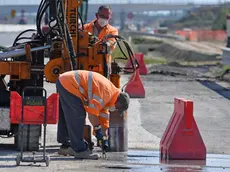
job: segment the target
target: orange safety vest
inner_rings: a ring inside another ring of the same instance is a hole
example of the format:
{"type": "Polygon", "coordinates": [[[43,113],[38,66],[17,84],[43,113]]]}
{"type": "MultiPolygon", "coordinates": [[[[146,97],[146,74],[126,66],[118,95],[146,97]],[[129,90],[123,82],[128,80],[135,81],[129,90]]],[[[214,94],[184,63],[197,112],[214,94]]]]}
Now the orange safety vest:
{"type": "Polygon", "coordinates": [[[84,105],[86,111],[90,115],[94,115],[98,116],[100,123],[101,124],[103,128],[109,128],[109,113],[108,109],[114,106],[120,91],[113,83],[102,75],[96,72],[89,71],[83,70],[76,70],[74,71],[69,71],[64,73],[59,76],[59,80],[61,84],[67,91],[80,98],[82,101],[84,105]]]}
{"type": "MultiPolygon", "coordinates": [[[[100,39],[98,40],[102,40],[106,35],[110,34],[114,35],[118,35],[118,30],[114,27],[108,24],[109,25],[107,25],[102,29],[98,35],[94,35],[96,36],[100,39]]],[[[84,30],[91,33],[93,36],[94,34],[94,24],[95,20],[93,20],[93,21],[89,23],[84,25],[84,30]]],[[[108,41],[110,45],[110,49],[113,50],[115,49],[115,45],[116,41],[114,38],[110,38],[109,40],[108,38],[108,41]]],[[[107,60],[107,61],[110,65],[112,61],[112,56],[110,55],[108,55],[107,60]]]]}

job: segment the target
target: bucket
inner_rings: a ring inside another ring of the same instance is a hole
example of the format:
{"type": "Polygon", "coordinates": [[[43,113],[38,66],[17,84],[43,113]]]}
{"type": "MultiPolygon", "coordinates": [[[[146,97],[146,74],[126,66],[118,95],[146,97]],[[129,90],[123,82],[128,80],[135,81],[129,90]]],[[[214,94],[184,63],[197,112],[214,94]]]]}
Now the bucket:
{"type": "Polygon", "coordinates": [[[110,120],[109,137],[109,152],[124,152],[128,151],[128,133],[127,116],[127,112],[123,113],[125,114],[121,116],[117,111],[115,111],[110,113],[110,120]]]}

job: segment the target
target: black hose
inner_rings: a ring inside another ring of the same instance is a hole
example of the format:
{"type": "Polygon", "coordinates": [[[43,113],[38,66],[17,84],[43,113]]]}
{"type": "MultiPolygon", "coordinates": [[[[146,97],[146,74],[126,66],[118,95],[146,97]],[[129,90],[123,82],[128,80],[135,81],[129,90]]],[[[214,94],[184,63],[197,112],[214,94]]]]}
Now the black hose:
{"type": "Polygon", "coordinates": [[[41,28],[41,26],[42,18],[49,6],[48,2],[40,12],[38,12],[36,24],[38,33],[43,39],[45,36],[42,31],[41,28]]]}
{"type": "Polygon", "coordinates": [[[82,28],[83,31],[84,29],[84,23],[81,15],[78,11],[78,15],[81,22],[82,28]]]}
{"type": "Polygon", "coordinates": [[[72,70],[76,70],[77,69],[76,58],[76,54],[74,48],[72,39],[69,31],[68,26],[66,26],[66,30],[67,34],[66,33],[67,39],[67,44],[69,52],[70,57],[72,64],[71,63],[72,67],[72,70]]]}
{"type": "MultiPolygon", "coordinates": [[[[109,38],[115,38],[117,44],[121,52],[125,58],[118,58],[121,59],[127,60],[130,59],[131,65],[132,63],[132,68],[129,68],[133,70],[133,72],[137,71],[135,70],[139,68],[139,64],[135,57],[134,53],[131,47],[127,41],[122,37],[118,35],[114,35],[110,34],[108,36],[107,34],[104,38],[108,39],[109,38]],[[127,56],[121,47],[119,42],[123,42],[127,51],[129,57],[127,57],[127,56]]],[[[128,68],[127,68],[125,69],[130,69],[128,68]]]]}
{"type": "MultiPolygon", "coordinates": [[[[18,41],[22,39],[21,37],[20,39],[20,36],[27,32],[37,31],[34,29],[28,29],[26,30],[21,32],[15,39],[13,43],[13,46],[15,46],[18,41]]],[[[22,38],[27,38],[27,39],[30,37],[24,37],[22,38]]],[[[31,37],[30,38],[31,40],[31,37]]]]}

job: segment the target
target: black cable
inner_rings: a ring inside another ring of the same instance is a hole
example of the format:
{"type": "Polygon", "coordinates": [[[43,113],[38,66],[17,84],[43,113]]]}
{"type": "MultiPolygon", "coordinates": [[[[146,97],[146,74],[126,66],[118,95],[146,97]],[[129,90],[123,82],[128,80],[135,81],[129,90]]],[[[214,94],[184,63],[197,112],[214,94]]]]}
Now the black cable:
{"type": "Polygon", "coordinates": [[[81,22],[82,28],[81,30],[83,31],[84,29],[84,23],[81,15],[78,11],[78,15],[81,22]]]}
{"type": "Polygon", "coordinates": [[[36,20],[38,34],[39,34],[43,39],[45,36],[42,31],[41,28],[41,23],[43,18],[42,18],[49,6],[49,4],[48,2],[40,12],[38,12],[37,19],[36,18],[37,22],[36,20]]]}
{"type": "Polygon", "coordinates": [[[72,70],[76,70],[77,68],[76,59],[76,55],[73,43],[72,38],[69,31],[68,26],[68,25],[64,23],[64,17],[65,17],[64,12],[64,8],[61,1],[60,2],[60,9],[59,13],[63,18],[62,18],[59,16],[57,16],[57,20],[61,34],[64,40],[65,38],[67,46],[67,47],[69,51],[68,52],[71,60],[71,64],[72,70]]]}
{"type": "Polygon", "coordinates": [[[67,35],[67,44],[68,48],[69,52],[68,50],[71,59],[72,65],[72,70],[76,70],[77,69],[76,58],[76,54],[74,48],[72,39],[69,31],[68,26],[66,26],[66,30],[67,34],[66,37],[67,35]]]}
{"type": "Polygon", "coordinates": [[[122,58],[119,59],[123,59],[126,60],[130,59],[131,65],[132,63],[132,68],[124,68],[127,69],[132,69],[134,73],[139,67],[139,64],[135,57],[135,56],[131,47],[127,41],[122,37],[118,35],[115,35],[109,34],[104,37],[106,39],[111,38],[115,38],[117,44],[121,52],[125,58],[126,59],[122,58]],[[120,43],[120,41],[124,43],[126,49],[129,57],[127,57],[120,45],[119,41],[120,43]],[[134,63],[135,61],[135,65],[134,63]]]}
{"type": "MultiPolygon", "coordinates": [[[[21,32],[15,39],[13,43],[13,46],[15,46],[19,39],[22,39],[19,37],[25,33],[28,32],[36,31],[35,29],[27,29],[27,30],[21,32]]],[[[30,37],[30,39],[32,39],[32,37],[30,37]]],[[[29,37],[28,37],[29,38],[29,37]]]]}

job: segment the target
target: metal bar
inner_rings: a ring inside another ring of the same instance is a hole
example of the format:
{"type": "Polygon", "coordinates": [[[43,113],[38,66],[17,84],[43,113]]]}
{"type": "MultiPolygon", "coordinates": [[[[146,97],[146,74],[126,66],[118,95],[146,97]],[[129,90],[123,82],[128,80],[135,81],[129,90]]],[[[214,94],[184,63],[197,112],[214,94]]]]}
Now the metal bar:
{"type": "MultiPolygon", "coordinates": [[[[24,49],[20,49],[16,50],[7,52],[4,52],[0,53],[0,60],[1,60],[9,58],[16,57],[24,55],[26,55],[26,50],[24,49]]],[[[51,48],[51,46],[49,45],[47,45],[45,46],[33,48],[32,47],[31,52],[39,51],[51,48]]]]}

